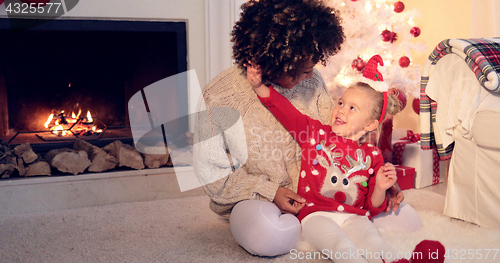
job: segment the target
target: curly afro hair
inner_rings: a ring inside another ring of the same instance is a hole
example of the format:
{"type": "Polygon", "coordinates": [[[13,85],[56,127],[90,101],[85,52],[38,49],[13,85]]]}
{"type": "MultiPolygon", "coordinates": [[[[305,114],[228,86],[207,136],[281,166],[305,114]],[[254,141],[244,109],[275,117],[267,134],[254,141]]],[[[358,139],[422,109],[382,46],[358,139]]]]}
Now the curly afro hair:
{"type": "Polygon", "coordinates": [[[233,57],[240,68],[246,69],[244,65],[250,62],[259,65],[262,70],[263,80],[275,80],[285,73],[294,78],[300,73],[302,65],[307,61],[312,60],[315,64],[319,62],[326,66],[327,59],[338,52],[345,39],[344,31],[341,25],[342,21],[337,11],[325,5],[321,0],[252,0],[242,5],[242,12],[240,20],[236,23],[232,31],[233,57]]]}

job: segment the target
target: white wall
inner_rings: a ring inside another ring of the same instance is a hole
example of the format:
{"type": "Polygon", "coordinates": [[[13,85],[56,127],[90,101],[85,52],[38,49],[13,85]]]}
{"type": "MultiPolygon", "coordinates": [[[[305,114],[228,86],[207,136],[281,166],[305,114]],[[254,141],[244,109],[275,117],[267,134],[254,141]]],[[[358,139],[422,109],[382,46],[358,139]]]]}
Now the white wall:
{"type": "MultiPolygon", "coordinates": [[[[406,10],[416,9],[421,15],[415,18],[416,25],[420,28],[422,32],[420,36],[414,39],[417,41],[422,41],[427,47],[427,51],[413,57],[413,64],[418,65],[422,68],[427,58],[438,44],[443,40],[450,38],[469,38],[471,26],[471,6],[472,0],[403,0],[406,10]]],[[[418,133],[420,132],[420,121],[419,116],[413,111],[412,104],[413,98],[408,98],[407,106],[403,111],[394,117],[394,129],[410,129],[418,133]]]]}
{"type": "Polygon", "coordinates": [[[230,40],[230,33],[234,24],[239,18],[241,12],[240,7],[247,0],[205,0],[206,16],[206,26],[207,30],[206,39],[206,58],[207,68],[206,81],[207,83],[221,72],[229,67],[233,64],[232,53],[232,48],[230,40]]]}
{"type": "Polygon", "coordinates": [[[500,0],[472,0],[471,23],[471,38],[483,38],[500,37],[500,0]]]}

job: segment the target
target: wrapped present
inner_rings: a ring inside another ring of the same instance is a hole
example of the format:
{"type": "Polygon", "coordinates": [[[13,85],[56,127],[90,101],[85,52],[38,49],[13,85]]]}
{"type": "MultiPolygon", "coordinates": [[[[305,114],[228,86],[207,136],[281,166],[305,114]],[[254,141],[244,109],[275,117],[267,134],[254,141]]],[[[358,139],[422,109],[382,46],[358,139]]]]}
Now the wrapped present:
{"type": "MultiPolygon", "coordinates": [[[[426,150],[421,149],[420,142],[420,135],[414,133],[410,130],[408,130],[406,136],[396,141],[393,141],[392,163],[395,165],[401,165],[415,168],[415,188],[420,188],[436,184],[443,181],[445,177],[445,163],[440,161],[436,149],[426,150]]],[[[394,132],[395,136],[397,136],[398,132],[394,132]]]]}
{"type": "Polygon", "coordinates": [[[401,190],[403,190],[415,188],[415,168],[406,166],[398,165],[396,165],[397,182],[401,190]]]}

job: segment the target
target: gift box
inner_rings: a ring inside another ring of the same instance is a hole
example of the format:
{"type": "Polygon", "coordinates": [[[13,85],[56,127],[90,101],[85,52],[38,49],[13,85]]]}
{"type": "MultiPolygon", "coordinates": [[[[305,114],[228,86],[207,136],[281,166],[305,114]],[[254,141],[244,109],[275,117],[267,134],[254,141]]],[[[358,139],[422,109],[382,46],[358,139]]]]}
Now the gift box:
{"type": "Polygon", "coordinates": [[[440,161],[436,150],[425,150],[421,149],[420,140],[419,136],[410,131],[394,129],[393,134],[393,142],[392,163],[395,165],[401,165],[415,168],[415,188],[421,188],[439,183],[445,181],[446,166],[445,162],[440,161]],[[406,132],[406,136],[402,136],[403,132],[406,132]],[[395,140],[394,138],[400,138],[395,140]]]}
{"type": "Polygon", "coordinates": [[[406,166],[398,165],[394,167],[396,168],[397,182],[397,183],[402,191],[403,190],[415,188],[415,168],[406,166]]]}

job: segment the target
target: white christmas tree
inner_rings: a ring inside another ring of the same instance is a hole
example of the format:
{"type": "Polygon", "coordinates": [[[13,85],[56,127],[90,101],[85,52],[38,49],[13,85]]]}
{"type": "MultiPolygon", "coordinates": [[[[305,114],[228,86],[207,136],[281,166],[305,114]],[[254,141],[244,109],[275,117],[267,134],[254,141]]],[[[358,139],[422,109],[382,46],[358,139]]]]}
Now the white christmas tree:
{"type": "Polygon", "coordinates": [[[406,97],[410,95],[419,98],[420,67],[411,63],[412,56],[426,50],[426,46],[419,42],[411,39],[420,36],[420,30],[415,24],[413,19],[419,15],[416,10],[406,10],[402,1],[393,0],[323,0],[330,6],[339,11],[343,20],[343,26],[346,38],[340,52],[334,56],[326,67],[319,68],[332,96],[336,99],[342,94],[346,87],[362,79],[362,72],[366,63],[373,56],[378,54],[383,58],[384,66],[377,67],[383,76],[384,80],[388,85],[389,89],[399,89],[406,97]]]}

